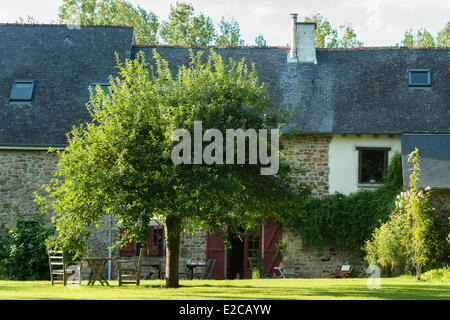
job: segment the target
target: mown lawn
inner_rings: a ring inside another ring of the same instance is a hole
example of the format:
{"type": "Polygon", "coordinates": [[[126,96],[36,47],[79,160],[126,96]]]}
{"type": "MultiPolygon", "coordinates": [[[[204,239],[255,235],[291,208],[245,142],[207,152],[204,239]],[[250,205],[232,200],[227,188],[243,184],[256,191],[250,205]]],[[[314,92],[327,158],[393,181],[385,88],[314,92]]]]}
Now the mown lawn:
{"type": "Polygon", "coordinates": [[[450,282],[431,282],[417,281],[412,277],[400,277],[398,278],[382,278],[380,289],[368,289],[366,279],[293,279],[227,280],[218,281],[210,280],[179,281],[182,287],[175,289],[163,288],[164,282],[159,280],[146,280],[138,287],[134,285],[118,286],[117,281],[110,281],[111,287],[103,287],[97,283],[92,287],[88,287],[85,281],[80,288],[58,287],[52,287],[49,281],[0,281],[0,299],[36,299],[40,300],[75,299],[103,300],[152,299],[177,300],[175,299],[197,300],[260,299],[320,299],[351,299],[365,300],[370,299],[421,299],[446,300],[450,299],[450,282]]]}

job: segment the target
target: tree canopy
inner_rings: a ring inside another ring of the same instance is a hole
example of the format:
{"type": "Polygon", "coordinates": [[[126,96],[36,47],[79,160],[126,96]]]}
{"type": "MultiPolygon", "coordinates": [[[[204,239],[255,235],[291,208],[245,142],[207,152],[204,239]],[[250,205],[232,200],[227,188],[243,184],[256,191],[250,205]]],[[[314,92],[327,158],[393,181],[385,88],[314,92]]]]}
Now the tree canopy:
{"type": "Polygon", "coordinates": [[[129,25],[134,27],[136,42],[138,44],[158,44],[158,31],[159,25],[158,18],[153,12],[142,9],[139,5],[135,7],[130,3],[124,0],[63,0],[62,4],[59,8],[58,17],[61,23],[76,25],[129,25]]]}
{"type": "Polygon", "coordinates": [[[161,25],[160,32],[161,37],[164,43],[170,45],[208,45],[212,43],[215,37],[215,29],[212,20],[208,17],[201,13],[196,15],[194,7],[190,4],[180,2],[176,2],[175,6],[171,5],[170,9],[170,13],[167,21],[163,21],[161,25]]]}
{"type": "Polygon", "coordinates": [[[404,34],[404,38],[401,42],[401,46],[412,47],[450,47],[450,22],[447,22],[446,26],[442,30],[437,33],[436,38],[425,28],[420,28],[415,32],[411,29],[406,30],[404,34]]]}
{"type": "Polygon", "coordinates": [[[241,39],[239,23],[232,18],[228,21],[223,16],[219,24],[219,28],[220,32],[217,36],[215,41],[216,45],[223,46],[243,46],[245,40],[241,39]]]}
{"type": "MultiPolygon", "coordinates": [[[[119,75],[111,80],[111,91],[107,95],[98,86],[96,95],[92,95],[88,107],[92,115],[92,122],[75,127],[69,135],[69,146],[59,153],[60,160],[54,178],[46,188],[47,196],[38,198],[44,209],[51,209],[55,214],[53,219],[58,233],[55,244],[77,254],[81,254],[92,231],[92,226],[100,223],[101,219],[109,212],[125,231],[122,240],[122,246],[127,240],[143,241],[152,218],[158,218],[165,224],[167,251],[167,286],[178,286],[178,267],[180,234],[181,230],[192,231],[198,228],[224,236],[225,229],[238,233],[242,227],[247,228],[261,222],[266,218],[282,221],[286,215],[297,215],[309,195],[310,187],[299,182],[295,175],[301,168],[292,167],[280,156],[279,172],[274,175],[260,175],[263,164],[248,164],[250,146],[246,145],[246,164],[185,164],[175,165],[171,159],[171,153],[175,145],[172,136],[174,130],[182,128],[192,132],[195,121],[202,121],[203,129],[214,128],[224,132],[228,129],[277,128],[283,117],[272,104],[265,87],[259,80],[254,68],[249,69],[244,61],[223,63],[221,56],[212,51],[203,63],[201,51],[195,55],[192,51],[189,65],[180,67],[176,75],[172,75],[167,62],[154,51],[153,64],[147,63],[141,51],[134,60],[118,61],[119,75]]],[[[231,149],[236,155],[236,145],[231,149]]],[[[273,146],[269,140],[268,150],[273,146]]]]}
{"type": "Polygon", "coordinates": [[[337,47],[349,48],[362,47],[364,42],[357,40],[357,36],[351,24],[348,24],[339,26],[339,30],[333,27],[328,20],[319,13],[317,13],[309,17],[305,17],[305,22],[316,22],[316,47],[321,48],[339,48],[337,47]]]}

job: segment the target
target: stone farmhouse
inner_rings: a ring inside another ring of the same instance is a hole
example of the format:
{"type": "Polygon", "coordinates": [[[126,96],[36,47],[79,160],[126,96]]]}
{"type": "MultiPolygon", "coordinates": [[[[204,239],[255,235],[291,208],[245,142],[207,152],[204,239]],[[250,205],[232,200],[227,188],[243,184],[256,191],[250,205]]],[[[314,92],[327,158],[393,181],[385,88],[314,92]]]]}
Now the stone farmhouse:
{"type": "MultiPolygon", "coordinates": [[[[288,159],[307,164],[310,170],[300,178],[317,185],[314,195],[319,197],[337,192],[348,194],[364,188],[375,188],[383,184],[383,175],[394,152],[401,152],[404,156],[404,182],[408,183],[408,167],[405,156],[418,146],[422,156],[423,186],[430,186],[448,200],[450,192],[450,48],[408,48],[392,47],[341,49],[315,48],[314,24],[297,22],[297,16],[292,14],[291,47],[250,47],[214,48],[225,59],[246,59],[247,64],[254,63],[260,79],[266,84],[275,104],[282,104],[293,113],[286,130],[295,129],[297,134],[285,140],[288,159]]],[[[154,47],[174,70],[189,60],[188,47],[150,46],[135,46],[133,28],[125,26],[82,26],[74,29],[64,25],[35,25],[1,24],[0,29],[0,225],[11,222],[14,211],[29,215],[37,210],[33,194],[49,181],[57,163],[56,155],[47,152],[49,147],[64,148],[67,142],[66,135],[73,126],[90,120],[85,105],[89,99],[89,86],[97,84],[108,87],[108,76],[116,74],[114,52],[122,58],[133,58],[141,49],[150,62],[154,47]]],[[[252,277],[248,258],[259,254],[264,260],[264,273],[272,273],[277,261],[273,261],[275,246],[281,238],[288,239],[290,248],[294,255],[296,275],[300,277],[317,277],[333,271],[341,264],[354,264],[361,274],[363,267],[362,258],[330,248],[318,253],[302,247],[301,241],[278,225],[268,222],[257,229],[248,231],[243,241],[232,238],[233,250],[226,250],[216,236],[200,231],[196,235],[183,234],[181,256],[195,261],[216,258],[213,279],[252,277]]],[[[150,226],[152,233],[148,240],[153,249],[150,259],[161,259],[164,254],[163,226],[156,221],[150,226]]],[[[109,225],[107,220],[95,234],[90,246],[100,254],[107,255],[109,225]]],[[[113,255],[131,256],[136,254],[136,244],[116,250],[113,255]]],[[[114,230],[112,237],[116,241],[120,233],[114,230]]],[[[210,50],[203,46],[192,50],[210,50]]]]}

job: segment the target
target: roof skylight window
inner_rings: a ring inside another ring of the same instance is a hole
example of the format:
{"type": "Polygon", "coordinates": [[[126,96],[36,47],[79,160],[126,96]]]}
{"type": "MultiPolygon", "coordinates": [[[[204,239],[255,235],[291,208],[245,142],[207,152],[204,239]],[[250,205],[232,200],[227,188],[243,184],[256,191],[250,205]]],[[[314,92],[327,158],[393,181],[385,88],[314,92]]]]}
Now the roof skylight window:
{"type": "Polygon", "coordinates": [[[409,86],[418,87],[426,87],[431,85],[431,70],[429,69],[409,69],[409,86]]]}
{"type": "Polygon", "coordinates": [[[13,84],[12,90],[11,92],[10,101],[31,101],[34,87],[34,81],[32,80],[15,80],[13,84]]]}

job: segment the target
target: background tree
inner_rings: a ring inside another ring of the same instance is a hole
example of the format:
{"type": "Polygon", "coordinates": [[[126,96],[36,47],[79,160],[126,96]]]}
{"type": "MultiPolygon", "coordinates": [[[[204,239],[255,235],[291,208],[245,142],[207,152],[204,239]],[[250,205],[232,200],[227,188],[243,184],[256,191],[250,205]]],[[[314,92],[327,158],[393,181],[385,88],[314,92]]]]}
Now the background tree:
{"type": "Polygon", "coordinates": [[[444,29],[439,32],[436,38],[436,40],[437,46],[442,47],[450,47],[450,20],[446,25],[444,29]]]}
{"type": "Polygon", "coordinates": [[[363,42],[357,40],[357,36],[351,24],[348,24],[339,26],[339,30],[333,27],[328,20],[319,13],[317,13],[309,17],[305,17],[305,22],[315,22],[317,27],[315,31],[316,39],[316,47],[321,48],[336,48],[340,47],[349,48],[362,47],[363,42]]]}
{"type": "Polygon", "coordinates": [[[25,17],[19,17],[17,21],[16,19],[16,23],[23,24],[36,24],[40,23],[33,17],[34,16],[28,15],[24,18],[25,17]]]}
{"type": "Polygon", "coordinates": [[[417,30],[416,34],[411,30],[413,29],[406,30],[404,34],[404,38],[401,43],[402,46],[411,47],[433,47],[436,45],[433,35],[424,28],[422,28],[417,30]]]}
{"type": "MultiPolygon", "coordinates": [[[[176,76],[172,76],[167,62],[160,57],[155,50],[152,65],[147,64],[141,51],[134,60],[119,63],[119,76],[111,80],[111,95],[106,95],[98,88],[97,95],[90,100],[89,109],[92,115],[92,122],[77,127],[69,134],[69,146],[59,153],[60,160],[54,178],[46,189],[47,197],[37,197],[43,208],[55,212],[54,220],[58,234],[54,243],[70,252],[82,254],[92,229],[109,211],[126,231],[122,238],[122,246],[127,240],[144,241],[151,218],[158,218],[164,223],[166,235],[166,286],[178,287],[178,266],[180,251],[180,232],[184,230],[194,232],[196,227],[225,238],[227,231],[238,233],[240,229],[260,224],[266,218],[282,221],[285,216],[300,214],[303,205],[310,193],[310,189],[295,178],[297,168],[289,166],[282,157],[277,175],[260,175],[261,164],[232,165],[224,164],[188,164],[174,165],[171,156],[175,143],[171,138],[174,129],[183,128],[192,133],[194,121],[202,121],[203,129],[215,128],[224,133],[226,129],[240,129],[277,127],[282,118],[273,107],[265,86],[260,83],[254,68],[249,70],[243,61],[223,63],[221,56],[212,51],[203,64],[200,51],[196,56],[192,53],[189,65],[180,67],[176,76]]],[[[247,143],[246,164],[249,156],[247,143]]]]}
{"type": "Polygon", "coordinates": [[[59,8],[58,16],[61,23],[76,25],[128,25],[134,27],[136,42],[138,44],[158,44],[158,29],[159,25],[157,16],[150,11],[146,11],[139,6],[135,7],[130,3],[124,0],[63,0],[63,4],[59,8]]]}
{"type": "Polygon", "coordinates": [[[162,22],[160,29],[160,35],[164,43],[170,45],[196,45],[201,46],[210,45],[213,41],[215,37],[215,30],[214,25],[211,19],[201,13],[196,16],[194,7],[190,4],[177,2],[175,6],[171,5],[170,13],[167,21],[162,22]]]}
{"type": "Polygon", "coordinates": [[[240,28],[238,22],[231,18],[228,22],[223,16],[218,26],[220,31],[220,32],[217,36],[215,41],[216,45],[233,47],[236,46],[244,46],[244,41],[241,37],[240,32],[240,28]]]}
{"type": "Polygon", "coordinates": [[[261,47],[266,47],[268,46],[267,43],[262,34],[258,34],[257,38],[256,36],[255,39],[254,46],[261,47]]]}
{"type": "Polygon", "coordinates": [[[305,17],[305,22],[316,22],[316,28],[315,32],[316,38],[316,47],[323,48],[336,48],[338,45],[338,35],[337,30],[333,28],[327,19],[318,13],[317,13],[309,17],[305,17]]]}
{"type": "Polygon", "coordinates": [[[403,39],[399,45],[409,47],[450,47],[450,22],[448,22],[446,26],[434,37],[426,28],[420,28],[414,33],[412,29],[409,29],[405,31],[403,39]]]}
{"type": "Polygon", "coordinates": [[[340,28],[342,36],[339,40],[339,47],[348,48],[353,48],[362,47],[364,42],[357,40],[357,36],[351,24],[346,24],[348,25],[341,25],[340,28]]]}

